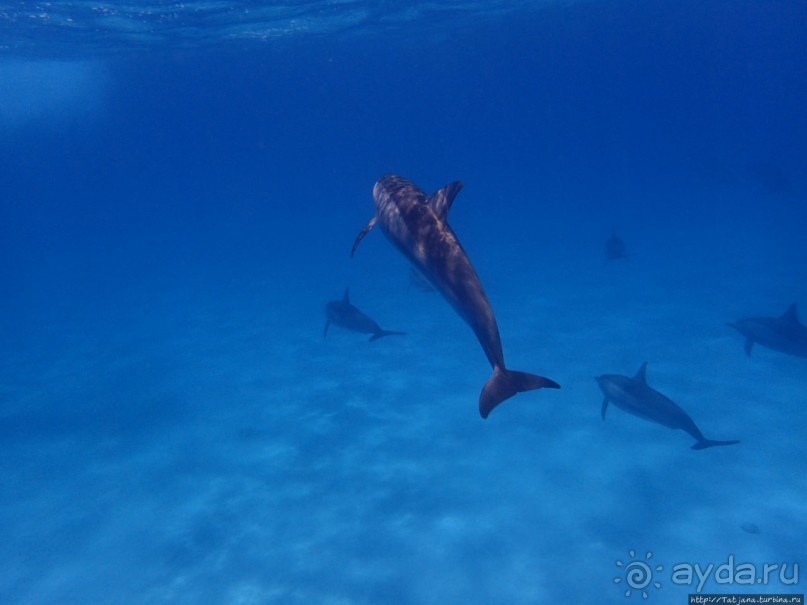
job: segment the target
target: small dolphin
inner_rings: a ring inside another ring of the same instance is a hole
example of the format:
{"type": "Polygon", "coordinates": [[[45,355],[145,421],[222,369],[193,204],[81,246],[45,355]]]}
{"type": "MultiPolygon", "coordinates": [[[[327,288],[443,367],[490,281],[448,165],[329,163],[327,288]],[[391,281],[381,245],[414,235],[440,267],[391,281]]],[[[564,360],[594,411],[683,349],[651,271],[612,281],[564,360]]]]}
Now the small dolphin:
{"type": "Polygon", "coordinates": [[[630,256],[627,252],[624,242],[616,233],[615,228],[606,243],[605,258],[605,262],[614,260],[625,259],[630,256]]]}
{"type": "Polygon", "coordinates": [[[608,403],[613,402],[616,406],[633,415],[673,429],[682,429],[698,441],[691,448],[698,450],[714,446],[720,446],[738,444],[738,440],[718,441],[705,438],[688,414],[670,399],[649,386],[646,381],[646,370],[647,362],[645,362],[633,378],[621,375],[603,375],[595,378],[605,396],[602,406],[601,414],[604,421],[608,403]]]}
{"type": "Polygon", "coordinates": [[[460,243],[447,221],[447,215],[454,199],[463,185],[459,182],[451,183],[429,197],[411,182],[399,176],[387,175],[376,181],[373,191],[376,214],[357,236],[351,251],[352,256],[363,237],[378,223],[389,240],[452,306],[473,330],[493,369],[493,375],[485,385],[480,395],[479,406],[480,415],[485,419],[498,404],[517,393],[544,387],[559,388],[558,384],[550,379],[528,373],[509,370],[505,366],[500,336],[494,315],[479,278],[460,243]]]}
{"type": "Polygon", "coordinates": [[[328,303],[325,308],[326,322],[324,327],[323,338],[327,335],[328,328],[331,323],[352,331],[372,334],[370,341],[374,341],[382,337],[392,335],[404,335],[404,332],[388,331],[381,329],[376,322],[350,303],[349,298],[349,289],[346,288],[342,301],[332,301],[328,303]]]}
{"type": "Polygon", "coordinates": [[[741,333],[746,338],[744,348],[746,354],[750,356],[755,343],[780,352],[800,357],[807,357],[807,327],[799,322],[796,303],[793,303],[782,316],[777,318],[769,317],[761,317],[741,319],[736,322],[727,324],[741,333]]]}

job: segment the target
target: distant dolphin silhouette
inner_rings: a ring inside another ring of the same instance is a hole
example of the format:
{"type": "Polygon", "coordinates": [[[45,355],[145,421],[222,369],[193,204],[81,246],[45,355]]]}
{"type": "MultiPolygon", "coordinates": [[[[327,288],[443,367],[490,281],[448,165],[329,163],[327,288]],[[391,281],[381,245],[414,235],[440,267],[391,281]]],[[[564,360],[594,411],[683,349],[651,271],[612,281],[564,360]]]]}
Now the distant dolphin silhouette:
{"type": "Polygon", "coordinates": [[[705,438],[694,422],[686,412],[666,396],[652,388],[646,383],[646,370],[647,362],[645,362],[633,378],[621,375],[603,375],[595,378],[605,396],[602,406],[601,414],[604,421],[608,403],[613,402],[616,406],[633,415],[673,429],[681,429],[697,440],[691,448],[697,450],[715,446],[721,446],[737,444],[738,440],[718,441],[705,438]]]}
{"type": "Polygon", "coordinates": [[[374,341],[382,337],[392,335],[404,335],[404,332],[388,331],[381,329],[379,325],[372,319],[350,303],[349,298],[349,289],[346,288],[342,301],[332,301],[326,304],[325,310],[326,322],[324,327],[323,338],[327,336],[328,327],[331,323],[352,331],[372,334],[370,341],[374,341]]]}
{"type": "Polygon", "coordinates": [[[387,175],[378,180],[374,186],[373,193],[376,214],[357,236],[351,251],[352,256],[363,237],[378,223],[389,240],[442,295],[473,330],[493,369],[493,375],[483,387],[479,400],[479,412],[484,419],[498,404],[517,393],[544,387],[559,388],[558,384],[550,379],[528,373],[509,370],[505,367],[500,336],[495,318],[478,276],[456,236],[447,221],[447,214],[462,184],[454,181],[429,197],[412,183],[399,176],[387,175]]]}
{"type": "Polygon", "coordinates": [[[605,262],[614,260],[625,259],[631,255],[626,252],[625,244],[622,239],[616,234],[616,230],[614,229],[611,235],[606,242],[605,258],[605,262]]]}
{"type": "Polygon", "coordinates": [[[773,350],[800,357],[807,357],[807,328],[799,322],[796,302],[793,303],[781,317],[760,317],[741,319],[728,325],[737,330],[746,337],[744,348],[746,354],[750,356],[755,342],[773,350]]]}

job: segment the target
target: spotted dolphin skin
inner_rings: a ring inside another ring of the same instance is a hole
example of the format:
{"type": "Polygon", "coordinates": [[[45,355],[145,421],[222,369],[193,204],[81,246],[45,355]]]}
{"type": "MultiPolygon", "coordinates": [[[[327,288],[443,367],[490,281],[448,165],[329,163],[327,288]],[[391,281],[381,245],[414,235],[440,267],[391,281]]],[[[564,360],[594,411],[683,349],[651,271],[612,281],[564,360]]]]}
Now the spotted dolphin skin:
{"type": "Polygon", "coordinates": [[[454,199],[463,185],[459,182],[451,183],[430,196],[401,176],[383,176],[376,182],[373,192],[376,214],[358,235],[351,251],[352,256],[363,237],[377,224],[392,243],[451,305],[473,330],[493,369],[493,375],[483,387],[479,400],[479,412],[485,419],[497,405],[517,393],[545,387],[559,388],[558,384],[550,379],[532,374],[510,370],[505,367],[500,336],[494,315],[479,278],[460,243],[447,221],[447,215],[454,199]]]}
{"type": "Polygon", "coordinates": [[[684,410],[667,397],[649,386],[646,381],[646,361],[633,378],[621,375],[603,375],[596,378],[605,398],[602,405],[601,415],[604,421],[608,404],[611,402],[621,409],[634,416],[674,429],[681,429],[697,440],[692,449],[698,450],[710,447],[732,445],[740,442],[736,440],[722,441],[707,439],[684,410]]]}
{"type": "Polygon", "coordinates": [[[807,357],[807,327],[798,320],[797,303],[793,303],[781,317],[760,317],[741,319],[728,325],[736,329],[746,338],[744,348],[746,354],[750,356],[755,343],[773,350],[800,357],[807,357]]]}
{"type": "Polygon", "coordinates": [[[376,322],[349,302],[349,289],[346,288],[343,299],[327,303],[325,309],[326,321],[323,333],[323,337],[327,336],[328,329],[331,323],[352,331],[371,334],[370,341],[374,341],[382,337],[392,335],[404,335],[404,332],[400,332],[383,330],[376,322]]]}

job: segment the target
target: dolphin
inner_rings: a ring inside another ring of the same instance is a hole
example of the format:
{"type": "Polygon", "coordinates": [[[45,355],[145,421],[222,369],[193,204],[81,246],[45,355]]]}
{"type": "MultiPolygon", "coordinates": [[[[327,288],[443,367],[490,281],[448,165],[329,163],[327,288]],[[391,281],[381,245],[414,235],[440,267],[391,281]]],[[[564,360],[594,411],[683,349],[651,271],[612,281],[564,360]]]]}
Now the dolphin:
{"type": "Polygon", "coordinates": [[[595,378],[605,396],[602,406],[601,414],[604,421],[608,403],[613,402],[616,406],[633,415],[673,429],[682,429],[697,440],[692,449],[698,450],[710,447],[738,444],[738,440],[720,441],[705,438],[689,415],[669,398],[649,386],[646,381],[646,370],[647,362],[645,362],[633,378],[621,375],[607,374],[595,378]]]}
{"type": "Polygon", "coordinates": [[[615,228],[606,242],[605,258],[605,262],[627,258],[631,255],[627,253],[625,245],[622,239],[617,234],[615,228]]]}
{"type": "Polygon", "coordinates": [[[557,383],[545,377],[507,369],[504,362],[502,346],[496,320],[479,278],[459,241],[446,220],[449,209],[462,186],[461,182],[452,182],[429,197],[411,182],[399,176],[387,175],[377,181],[372,189],[376,214],[361,231],[354,242],[351,252],[352,257],[362,239],[377,223],[392,243],[449,303],[474,332],[493,370],[493,375],[484,386],[479,397],[479,413],[485,419],[495,407],[516,393],[545,387],[560,388],[557,383]]]}
{"type": "Polygon", "coordinates": [[[379,325],[372,319],[356,307],[349,302],[349,288],[346,288],[342,301],[332,301],[326,304],[325,310],[326,322],[324,327],[323,338],[327,336],[327,332],[331,323],[356,332],[372,334],[370,341],[374,341],[382,337],[392,335],[404,335],[404,332],[388,331],[381,329],[379,325]]]}
{"type": "Polygon", "coordinates": [[[744,348],[746,354],[750,356],[755,343],[780,352],[800,357],[807,357],[807,327],[799,322],[796,303],[792,303],[781,317],[761,317],[741,319],[728,325],[736,329],[746,338],[744,348]]]}

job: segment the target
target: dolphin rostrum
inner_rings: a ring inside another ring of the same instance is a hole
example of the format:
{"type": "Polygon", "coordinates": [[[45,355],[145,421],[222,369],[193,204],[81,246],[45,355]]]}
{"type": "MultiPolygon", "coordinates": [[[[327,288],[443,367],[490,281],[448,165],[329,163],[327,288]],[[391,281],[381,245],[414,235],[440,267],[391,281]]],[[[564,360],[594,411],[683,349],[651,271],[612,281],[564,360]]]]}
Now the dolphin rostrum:
{"type": "Polygon", "coordinates": [[[720,446],[738,444],[738,440],[720,441],[705,438],[689,415],[669,398],[649,386],[646,381],[646,370],[647,362],[644,362],[634,378],[612,374],[595,377],[605,396],[602,406],[601,414],[604,421],[608,403],[612,402],[618,407],[630,414],[662,425],[674,429],[681,429],[697,440],[692,449],[698,450],[714,446],[720,446]]]}
{"type": "Polygon", "coordinates": [[[793,303],[781,317],[760,317],[741,319],[728,325],[736,329],[746,338],[744,348],[746,354],[750,356],[755,343],[780,352],[800,357],[807,357],[807,327],[799,322],[796,303],[793,303]]]}
{"type": "Polygon", "coordinates": [[[392,335],[404,335],[404,332],[388,331],[381,329],[379,325],[372,319],[356,307],[349,302],[349,289],[346,288],[342,301],[332,301],[328,303],[325,308],[326,321],[323,334],[324,338],[327,334],[328,328],[331,323],[356,332],[372,334],[370,341],[374,341],[382,337],[392,335]]]}
{"type": "Polygon", "coordinates": [[[451,305],[473,330],[493,369],[493,375],[483,387],[479,400],[479,412],[484,419],[499,404],[516,393],[545,387],[559,388],[558,384],[550,379],[529,373],[510,370],[505,367],[500,336],[494,315],[479,278],[460,243],[447,221],[447,215],[454,199],[463,185],[459,182],[451,183],[429,197],[411,182],[399,176],[387,175],[378,180],[372,190],[376,214],[357,236],[351,251],[352,256],[363,237],[377,224],[392,243],[451,305]]]}

